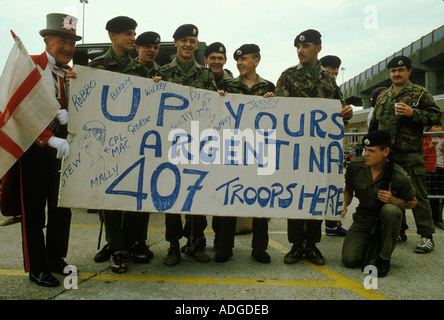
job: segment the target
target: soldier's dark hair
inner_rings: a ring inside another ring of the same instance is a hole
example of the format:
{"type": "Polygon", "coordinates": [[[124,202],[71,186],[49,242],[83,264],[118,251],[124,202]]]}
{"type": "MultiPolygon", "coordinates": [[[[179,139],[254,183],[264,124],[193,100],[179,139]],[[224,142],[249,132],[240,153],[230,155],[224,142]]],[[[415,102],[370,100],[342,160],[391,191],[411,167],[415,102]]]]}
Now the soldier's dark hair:
{"type": "Polygon", "coordinates": [[[253,59],[257,58],[261,59],[261,57],[260,52],[255,52],[257,53],[253,53],[251,54],[253,59]]]}
{"type": "Polygon", "coordinates": [[[389,143],[382,144],[378,146],[381,151],[385,149],[385,148],[389,148],[390,150],[392,149],[391,144],[391,142],[387,142],[389,143]]]}
{"type": "Polygon", "coordinates": [[[388,89],[387,87],[378,87],[372,91],[371,96],[371,106],[374,107],[375,107],[376,102],[379,95],[384,91],[388,89]]]}

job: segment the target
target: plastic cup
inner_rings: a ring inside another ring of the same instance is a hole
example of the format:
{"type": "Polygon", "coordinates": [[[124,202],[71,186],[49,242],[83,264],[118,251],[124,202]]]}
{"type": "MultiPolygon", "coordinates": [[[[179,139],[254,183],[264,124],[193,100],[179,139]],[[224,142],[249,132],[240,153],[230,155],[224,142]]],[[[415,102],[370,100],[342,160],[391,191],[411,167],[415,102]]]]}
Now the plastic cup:
{"type": "Polygon", "coordinates": [[[399,103],[395,103],[395,115],[398,115],[398,108],[402,107],[401,106],[401,104],[399,103]]]}

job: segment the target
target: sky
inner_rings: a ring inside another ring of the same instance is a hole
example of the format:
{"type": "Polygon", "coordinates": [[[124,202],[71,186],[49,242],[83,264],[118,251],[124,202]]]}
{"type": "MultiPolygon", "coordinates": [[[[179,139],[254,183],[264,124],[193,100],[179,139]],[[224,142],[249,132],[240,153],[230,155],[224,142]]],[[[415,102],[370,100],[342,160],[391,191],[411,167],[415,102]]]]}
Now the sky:
{"type": "Polygon", "coordinates": [[[2,71],[14,43],[9,30],[13,30],[21,39],[29,54],[41,54],[44,50],[44,42],[38,31],[46,28],[46,14],[51,13],[65,13],[73,15],[79,19],[77,33],[84,36],[83,43],[95,43],[110,42],[105,27],[107,21],[114,17],[121,15],[129,16],[138,22],[136,33],[140,34],[146,31],[156,31],[161,35],[162,41],[172,41],[172,35],[179,25],[190,23],[196,25],[199,30],[199,41],[209,44],[218,41],[223,43],[227,49],[228,62],[225,67],[233,72],[234,76],[239,75],[232,53],[243,44],[254,43],[260,47],[262,58],[256,72],[262,77],[276,84],[281,72],[299,62],[293,44],[294,38],[301,32],[308,29],[317,29],[322,35],[322,48],[319,58],[325,55],[335,55],[341,57],[343,69],[337,77],[338,85],[350,79],[444,24],[444,0],[308,0],[304,1],[296,0],[209,0],[205,1],[189,0],[165,0],[161,1],[143,0],[120,1],[114,0],[90,0],[84,5],[78,0],[0,0],[0,70],[2,71]]]}

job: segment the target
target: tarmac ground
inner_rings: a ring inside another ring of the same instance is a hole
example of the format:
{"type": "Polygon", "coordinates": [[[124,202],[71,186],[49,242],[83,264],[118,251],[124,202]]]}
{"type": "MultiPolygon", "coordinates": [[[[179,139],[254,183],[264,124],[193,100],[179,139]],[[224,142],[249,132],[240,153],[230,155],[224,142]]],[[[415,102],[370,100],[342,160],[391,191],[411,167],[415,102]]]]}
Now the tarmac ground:
{"type": "MultiPolygon", "coordinates": [[[[234,254],[227,263],[214,262],[216,250],[212,247],[214,236],[211,226],[211,217],[208,217],[207,238],[207,252],[213,260],[208,263],[198,262],[184,256],[178,266],[168,267],[162,263],[169,247],[165,239],[164,215],[160,213],[151,214],[147,241],[155,257],[147,264],[129,264],[127,274],[116,274],[110,271],[109,262],[97,263],[92,260],[97,251],[100,223],[98,213],[89,213],[83,209],[73,209],[69,251],[66,261],[80,272],[77,279],[56,275],[62,284],[58,287],[52,288],[40,287],[30,281],[27,273],[23,272],[23,261],[21,245],[21,223],[0,226],[1,245],[0,250],[0,300],[115,300],[124,301],[131,300],[174,301],[173,305],[183,307],[179,312],[186,312],[184,301],[196,303],[200,301],[247,301],[251,303],[269,301],[320,300],[444,300],[443,277],[444,230],[438,229],[434,235],[435,247],[430,254],[416,254],[414,249],[419,238],[411,211],[407,211],[408,241],[397,245],[392,258],[390,271],[387,277],[376,279],[358,269],[348,269],[341,264],[341,249],[344,238],[323,235],[318,247],[326,259],[325,265],[317,266],[303,260],[293,265],[284,264],[283,257],[292,248],[287,239],[287,223],[285,219],[271,219],[269,223],[270,242],[268,251],[271,256],[271,264],[261,264],[251,257],[251,234],[236,235],[234,254]]],[[[352,206],[342,223],[347,230],[351,224],[351,213],[355,211],[352,206]]],[[[106,242],[103,231],[102,245],[106,242]]],[[[185,245],[185,239],[181,239],[181,245],[185,245]]]]}

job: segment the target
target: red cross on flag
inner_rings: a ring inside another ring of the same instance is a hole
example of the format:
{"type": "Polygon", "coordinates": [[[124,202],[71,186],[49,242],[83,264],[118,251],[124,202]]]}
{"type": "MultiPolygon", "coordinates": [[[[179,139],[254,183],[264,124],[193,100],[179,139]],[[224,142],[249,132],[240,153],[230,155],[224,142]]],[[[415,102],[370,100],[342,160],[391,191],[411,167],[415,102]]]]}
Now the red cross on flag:
{"type": "Polygon", "coordinates": [[[60,106],[55,97],[54,90],[54,86],[49,69],[43,70],[34,63],[28,53],[20,39],[11,31],[15,43],[11,51],[0,78],[0,179],[8,170],[23,154],[50,123],[55,117],[60,106]]]}

